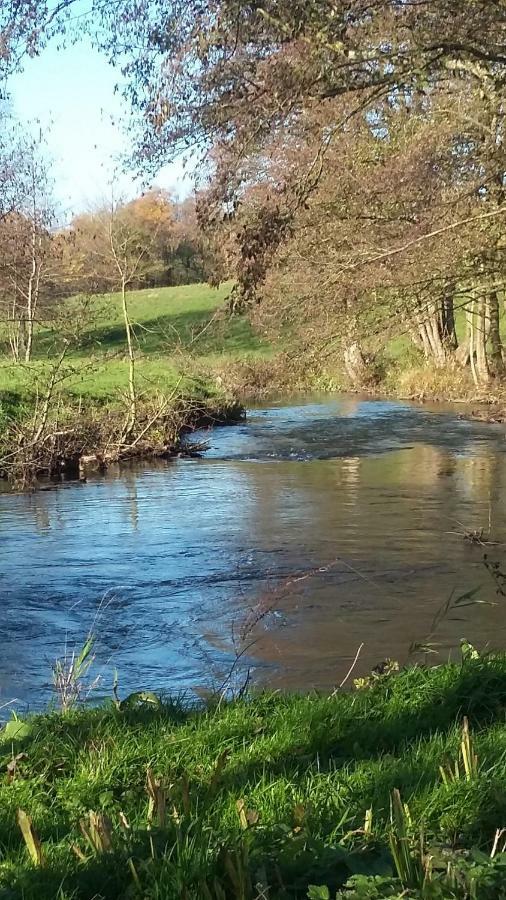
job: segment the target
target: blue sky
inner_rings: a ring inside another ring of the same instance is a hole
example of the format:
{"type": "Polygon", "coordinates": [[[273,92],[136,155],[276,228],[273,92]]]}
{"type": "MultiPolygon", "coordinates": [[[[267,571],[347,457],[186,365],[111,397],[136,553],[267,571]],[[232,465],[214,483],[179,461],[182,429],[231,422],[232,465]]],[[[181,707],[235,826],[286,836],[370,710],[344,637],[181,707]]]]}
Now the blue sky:
{"type": "MultiPolygon", "coordinates": [[[[14,112],[18,120],[38,133],[42,128],[53,164],[56,197],[65,218],[111,196],[111,180],[115,181],[115,197],[133,195],[143,187],[132,175],[122,175],[118,157],[128,150],[128,140],[121,123],[127,111],[121,97],[113,88],[121,76],[87,40],[60,50],[55,43],[46,48],[38,58],[25,60],[24,71],[12,77],[9,87],[14,112]]],[[[156,183],[181,195],[188,193],[189,185],[183,178],[182,167],[176,164],[163,170],[156,179],[156,183]]]]}

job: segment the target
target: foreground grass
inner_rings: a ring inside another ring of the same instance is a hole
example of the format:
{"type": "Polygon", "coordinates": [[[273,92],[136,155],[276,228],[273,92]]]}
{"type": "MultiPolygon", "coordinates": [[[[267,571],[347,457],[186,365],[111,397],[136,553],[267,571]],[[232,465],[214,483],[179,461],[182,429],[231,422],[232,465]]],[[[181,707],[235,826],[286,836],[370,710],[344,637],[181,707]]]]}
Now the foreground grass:
{"type": "Polygon", "coordinates": [[[488,859],[495,831],[506,823],[506,656],[429,669],[414,668],[380,682],[370,690],[332,696],[290,696],[266,694],[205,711],[189,711],[170,701],[155,708],[136,703],[36,717],[13,738],[11,725],[0,746],[3,773],[0,788],[0,897],[47,898],[204,898],[241,900],[316,897],[445,897],[505,898],[504,854],[488,859]],[[406,837],[393,830],[412,860],[420,856],[420,830],[428,847],[438,847],[445,856],[443,871],[455,857],[455,888],[439,884],[437,871],[424,888],[398,879],[392,856],[391,796],[396,788],[409,806],[406,837]],[[469,716],[476,764],[467,776],[461,765],[456,778],[442,779],[439,766],[458,759],[463,715],[469,716]],[[42,865],[32,863],[15,819],[19,807],[30,815],[41,846],[42,865]],[[363,829],[368,809],[372,809],[372,826],[363,829]],[[468,861],[464,849],[473,848],[474,862],[468,861]],[[355,874],[355,888],[343,886],[355,874]],[[145,785],[149,771],[151,803],[145,785]]]}

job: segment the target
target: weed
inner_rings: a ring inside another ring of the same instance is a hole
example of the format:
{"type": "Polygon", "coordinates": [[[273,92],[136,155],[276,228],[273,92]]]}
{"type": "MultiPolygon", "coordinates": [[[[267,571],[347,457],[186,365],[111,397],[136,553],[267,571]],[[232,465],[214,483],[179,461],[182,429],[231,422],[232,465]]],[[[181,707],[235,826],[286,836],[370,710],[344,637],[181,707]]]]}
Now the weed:
{"type": "Polygon", "coordinates": [[[478,776],[479,772],[477,753],[475,753],[472,738],[470,733],[468,719],[464,718],[462,734],[462,738],[460,746],[460,759],[456,759],[454,765],[448,764],[440,766],[440,771],[442,779],[445,785],[449,785],[453,781],[457,781],[463,778],[470,780],[478,776]]]}
{"type": "Polygon", "coordinates": [[[62,712],[66,712],[70,709],[79,701],[87,698],[100,681],[99,675],[91,680],[89,674],[95,660],[93,651],[95,643],[95,636],[90,633],[79,651],[65,646],[64,655],[56,659],[53,665],[53,687],[59,705],[62,712]]]}

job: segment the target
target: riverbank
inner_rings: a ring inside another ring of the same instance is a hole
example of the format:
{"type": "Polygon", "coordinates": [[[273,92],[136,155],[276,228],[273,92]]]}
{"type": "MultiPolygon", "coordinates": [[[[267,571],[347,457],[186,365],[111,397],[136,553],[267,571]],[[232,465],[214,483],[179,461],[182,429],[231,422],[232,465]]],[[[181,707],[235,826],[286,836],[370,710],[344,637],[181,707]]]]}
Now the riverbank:
{"type": "Polygon", "coordinates": [[[120,705],[37,717],[7,726],[0,745],[3,762],[0,789],[0,896],[38,900],[137,897],[252,900],[256,898],[355,898],[504,898],[504,834],[496,842],[496,832],[506,824],[506,656],[497,656],[427,669],[417,668],[372,680],[372,687],[329,696],[266,694],[196,711],[178,702],[159,703],[153,695],[134,696],[120,705]]]}
{"type": "Polygon", "coordinates": [[[294,359],[285,353],[263,359],[244,359],[232,363],[220,373],[220,383],[232,394],[252,403],[265,402],[274,397],[311,393],[357,395],[379,399],[406,400],[417,403],[458,404],[467,408],[461,413],[469,418],[497,424],[506,422],[506,383],[493,378],[488,388],[478,390],[472,381],[470,374],[458,367],[449,366],[444,369],[436,370],[428,365],[415,365],[409,360],[386,369],[374,379],[366,383],[355,384],[337,364],[322,369],[301,358],[294,359]]]}
{"type": "Polygon", "coordinates": [[[421,402],[475,404],[482,409],[482,419],[486,421],[486,408],[491,408],[490,421],[506,421],[506,382],[504,378],[491,376],[488,384],[479,387],[474,384],[470,368],[449,360],[446,366],[436,367],[425,360],[422,354],[406,340],[386,342],[382,347],[364,355],[364,368],[353,378],[346,368],[341,350],[329,357],[322,357],[319,352],[290,348],[282,350],[271,348],[272,352],[264,354],[247,354],[217,366],[213,374],[222,386],[235,396],[254,402],[264,401],[275,396],[289,396],[298,393],[357,393],[374,397],[407,400],[421,402]]]}
{"type": "Polygon", "coordinates": [[[244,320],[228,320],[221,308],[230,286],[215,290],[204,284],[133,292],[127,296],[134,337],[134,358],[131,362],[126,351],[120,295],[113,294],[92,298],[72,298],[62,305],[63,322],[36,326],[33,356],[29,363],[11,361],[6,335],[0,364],[0,476],[22,485],[30,485],[39,478],[79,477],[91,469],[107,467],[111,462],[144,457],[168,457],[186,452],[184,435],[204,425],[234,422],[243,415],[242,407],[214,373],[223,360],[230,362],[246,354],[261,355],[269,351],[244,320]],[[77,321],[70,335],[69,319],[77,321]]]}
{"type": "Polygon", "coordinates": [[[91,473],[107,470],[110,465],[138,459],[168,458],[198,455],[207,446],[193,442],[189,437],[193,431],[207,427],[236,423],[245,417],[244,407],[233,399],[215,394],[195,391],[194,395],[186,396],[175,393],[144,399],[136,405],[135,419],[130,427],[124,408],[116,404],[89,404],[85,407],[71,403],[52,408],[47,415],[34,404],[23,417],[17,414],[0,433],[0,479],[24,487],[33,487],[40,480],[84,479],[91,473]]]}
{"type": "Polygon", "coordinates": [[[120,296],[114,294],[90,298],[74,298],[64,303],[60,328],[38,325],[34,337],[34,355],[29,364],[13,363],[8,356],[8,341],[4,339],[4,356],[0,363],[0,476],[25,487],[41,479],[76,478],[124,459],[174,456],[186,452],[183,435],[204,424],[232,422],[243,415],[242,404],[302,393],[361,393],[369,396],[407,399],[419,402],[454,402],[478,407],[468,413],[486,421],[505,421],[506,391],[496,378],[485,391],[477,391],[468,372],[457,366],[439,370],[423,364],[420,354],[406,340],[389,342],[375,362],[373,376],[365,383],[355,383],[344,373],[342,358],[322,360],[319,353],[302,353],[274,346],[255,331],[246,317],[229,317],[223,305],[231,285],[224,285],[217,291],[202,284],[133,292],[127,297],[135,342],[133,380],[125,344],[120,296]],[[68,320],[75,317],[78,323],[70,337],[68,320]]]}

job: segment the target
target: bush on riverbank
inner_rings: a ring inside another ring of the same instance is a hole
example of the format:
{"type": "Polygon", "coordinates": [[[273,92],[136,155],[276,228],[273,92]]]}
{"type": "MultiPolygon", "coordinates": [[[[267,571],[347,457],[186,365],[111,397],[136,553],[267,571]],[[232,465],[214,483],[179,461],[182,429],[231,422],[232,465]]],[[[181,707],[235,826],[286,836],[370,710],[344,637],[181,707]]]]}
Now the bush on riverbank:
{"type": "Polygon", "coordinates": [[[0,748],[2,771],[0,790],[0,898],[15,898],[177,898],[249,900],[316,897],[378,898],[383,897],[498,898],[506,896],[504,836],[490,859],[496,831],[506,825],[506,656],[426,669],[416,668],[378,680],[373,688],[335,696],[263,694],[204,711],[187,710],[179,702],[128,704],[36,717],[4,731],[0,748]],[[20,808],[32,819],[32,833],[24,819],[32,860],[16,820],[20,808]],[[462,717],[469,717],[470,743],[462,755],[462,717]],[[408,808],[399,805],[396,789],[408,808]],[[353,877],[355,887],[343,887],[353,877]]]}
{"type": "Polygon", "coordinates": [[[240,404],[223,396],[206,396],[206,391],[195,389],[192,396],[174,395],[145,398],[137,406],[134,429],[125,437],[125,410],[116,404],[90,405],[81,409],[73,404],[50,409],[46,417],[44,410],[36,405],[24,417],[19,414],[7,422],[0,436],[0,478],[8,479],[21,487],[30,487],[41,477],[53,479],[85,477],[87,472],[105,469],[112,464],[139,458],[169,458],[176,455],[191,455],[202,449],[200,445],[185,439],[188,433],[207,426],[233,423],[243,418],[244,411],[240,404]]]}

